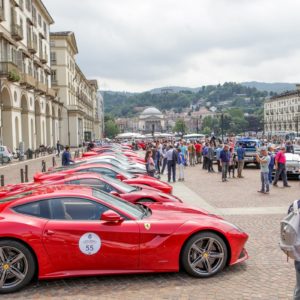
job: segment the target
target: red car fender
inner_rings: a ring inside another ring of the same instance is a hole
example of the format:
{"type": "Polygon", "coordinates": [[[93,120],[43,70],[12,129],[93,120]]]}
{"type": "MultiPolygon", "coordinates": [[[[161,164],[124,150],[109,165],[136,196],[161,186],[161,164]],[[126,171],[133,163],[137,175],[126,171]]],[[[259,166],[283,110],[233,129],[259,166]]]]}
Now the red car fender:
{"type": "MultiPolygon", "coordinates": [[[[6,215],[9,218],[13,217],[13,214],[8,215],[2,214],[2,215],[7,226],[0,226],[0,239],[13,239],[22,243],[28,247],[33,253],[37,260],[38,274],[39,279],[45,274],[53,272],[53,267],[51,263],[47,252],[46,251],[42,242],[43,236],[43,229],[46,224],[48,220],[33,218],[31,223],[28,222],[28,216],[26,216],[26,220],[24,217],[24,222],[22,222],[22,218],[19,218],[20,222],[19,224],[13,223],[13,226],[9,226],[10,222],[6,219],[6,215]],[[22,235],[25,227],[29,227],[28,228],[27,232],[31,232],[31,235],[22,235]],[[39,227],[38,222],[43,222],[44,226],[39,227]]],[[[1,225],[1,219],[0,222],[1,225]]]]}
{"type": "MultiPolygon", "coordinates": [[[[150,231],[155,228],[155,221],[144,219],[144,227],[140,226],[141,234],[141,238],[144,234],[148,240],[152,237],[152,241],[141,240],[141,269],[150,270],[162,269],[173,271],[178,271],[180,266],[180,260],[181,252],[186,242],[196,233],[204,231],[210,231],[215,233],[222,237],[228,247],[228,264],[230,265],[242,261],[238,259],[244,248],[244,245],[248,238],[247,234],[238,232],[235,233],[229,232],[220,228],[220,224],[214,221],[212,217],[209,221],[204,221],[208,216],[203,216],[196,220],[190,220],[176,228],[171,232],[163,234],[159,229],[160,234],[150,231]],[[147,230],[146,226],[150,226],[150,230],[147,230]],[[204,224],[210,222],[212,224],[204,224]],[[159,252],[156,248],[159,247],[159,252]],[[236,239],[234,236],[236,233],[236,239]]],[[[247,259],[248,255],[244,258],[247,259]]]]}
{"type": "Polygon", "coordinates": [[[248,239],[248,235],[244,232],[242,232],[227,224],[222,222],[224,220],[211,216],[203,216],[196,219],[190,220],[183,224],[182,228],[188,227],[186,228],[191,231],[187,237],[186,241],[192,236],[197,233],[203,231],[210,231],[215,233],[219,235],[224,241],[228,248],[228,262],[227,260],[228,265],[232,265],[243,260],[246,260],[248,257],[247,252],[245,257],[242,260],[239,258],[241,254],[248,239]]]}

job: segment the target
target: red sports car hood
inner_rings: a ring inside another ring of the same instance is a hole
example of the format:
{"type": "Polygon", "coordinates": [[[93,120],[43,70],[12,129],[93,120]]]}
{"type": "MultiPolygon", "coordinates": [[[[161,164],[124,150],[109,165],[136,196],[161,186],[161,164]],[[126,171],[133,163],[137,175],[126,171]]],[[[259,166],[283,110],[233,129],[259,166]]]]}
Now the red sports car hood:
{"type": "Polygon", "coordinates": [[[144,191],[149,190],[159,192],[159,190],[149,186],[142,184],[132,184],[132,186],[140,188],[144,191]]]}
{"type": "Polygon", "coordinates": [[[168,220],[166,219],[173,220],[171,219],[179,220],[177,219],[184,220],[188,220],[196,218],[200,216],[208,216],[217,218],[221,218],[217,216],[212,214],[203,209],[193,208],[181,203],[177,202],[166,202],[164,203],[145,203],[152,211],[151,219],[161,219],[168,220]]]}

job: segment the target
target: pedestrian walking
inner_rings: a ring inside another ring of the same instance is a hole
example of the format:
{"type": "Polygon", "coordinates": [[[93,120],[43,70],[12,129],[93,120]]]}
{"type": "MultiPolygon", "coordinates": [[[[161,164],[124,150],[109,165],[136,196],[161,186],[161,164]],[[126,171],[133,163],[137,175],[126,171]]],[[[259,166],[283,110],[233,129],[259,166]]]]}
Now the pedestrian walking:
{"type": "Polygon", "coordinates": [[[210,144],[206,143],[205,142],[205,147],[204,145],[202,153],[203,159],[203,164],[202,168],[206,170],[208,167],[208,160],[207,156],[208,152],[208,145],[210,144]]]}
{"type": "Polygon", "coordinates": [[[287,141],[286,144],[286,153],[293,153],[294,155],[294,147],[292,143],[290,142],[292,141],[287,141]]]}
{"type": "Polygon", "coordinates": [[[157,145],[156,149],[154,162],[155,164],[155,168],[157,173],[160,174],[160,161],[161,153],[159,148],[157,145]]]}
{"type": "Polygon", "coordinates": [[[220,159],[222,167],[222,182],[224,182],[228,181],[227,176],[229,163],[230,159],[230,154],[229,147],[226,143],[220,153],[220,159]]]}
{"type": "Polygon", "coordinates": [[[216,150],[216,156],[217,164],[218,172],[222,172],[222,169],[220,157],[220,153],[222,150],[222,146],[223,145],[219,144],[216,150]]]}
{"type": "Polygon", "coordinates": [[[145,156],[146,168],[147,174],[152,177],[154,177],[155,171],[156,170],[155,167],[155,163],[152,156],[153,156],[152,152],[153,151],[149,149],[149,151],[148,149],[145,156]]]}
{"type": "Polygon", "coordinates": [[[236,155],[233,150],[233,148],[230,148],[230,158],[228,168],[228,173],[230,179],[231,176],[231,172],[232,174],[232,178],[235,178],[235,171],[236,159],[236,155]]]}
{"type": "Polygon", "coordinates": [[[281,175],[283,182],[283,186],[286,187],[290,187],[290,184],[289,186],[287,181],[286,166],[286,155],[285,157],[286,150],[285,146],[282,146],[280,151],[276,154],[275,159],[275,168],[276,172],[275,177],[273,184],[273,186],[278,186],[277,183],[281,175]]]}
{"type": "Polygon", "coordinates": [[[269,192],[269,171],[270,157],[268,154],[267,148],[266,147],[262,147],[260,152],[261,156],[258,154],[256,154],[256,159],[259,164],[260,162],[260,172],[261,184],[261,188],[258,192],[266,194],[270,193],[269,192]]]}
{"type": "Polygon", "coordinates": [[[212,144],[210,144],[208,145],[207,160],[207,166],[208,172],[214,172],[213,165],[214,152],[214,148],[213,148],[212,144]]]}
{"type": "Polygon", "coordinates": [[[166,142],[163,146],[162,151],[162,165],[161,174],[163,175],[165,169],[167,165],[167,155],[166,157],[167,150],[167,146],[166,142]]]}
{"type": "Polygon", "coordinates": [[[173,182],[176,182],[176,171],[177,157],[177,153],[176,148],[175,150],[171,144],[169,147],[169,149],[166,154],[167,158],[168,176],[168,182],[170,182],[172,176],[173,182]]]}
{"type": "Polygon", "coordinates": [[[177,160],[179,172],[179,179],[177,180],[181,181],[184,181],[184,170],[185,162],[184,157],[182,153],[180,148],[176,151],[178,151],[178,158],[177,160]]]}
{"type": "Polygon", "coordinates": [[[74,164],[74,160],[72,160],[70,151],[70,147],[68,145],[67,147],[66,145],[65,150],[62,155],[62,166],[67,166],[71,164],[72,161],[74,164]]]}
{"type": "Polygon", "coordinates": [[[272,179],[275,163],[275,159],[274,150],[273,146],[269,146],[268,149],[268,154],[270,158],[269,169],[269,174],[268,179],[269,177],[269,183],[272,184],[272,179]]]}
{"type": "Polygon", "coordinates": [[[197,164],[201,164],[202,162],[202,143],[201,145],[200,141],[197,141],[195,144],[196,158],[196,162],[197,164]]]}
{"type": "Polygon", "coordinates": [[[239,145],[237,149],[237,160],[238,164],[237,162],[238,167],[237,174],[238,172],[237,177],[239,178],[243,178],[242,173],[244,166],[245,150],[242,143],[239,143],[239,145]]]}
{"type": "Polygon", "coordinates": [[[60,156],[61,146],[60,141],[59,143],[59,139],[56,144],[57,154],[58,158],[60,156]]]}
{"type": "Polygon", "coordinates": [[[188,146],[188,151],[189,161],[189,165],[191,166],[195,166],[195,147],[193,143],[191,141],[188,146]]]}

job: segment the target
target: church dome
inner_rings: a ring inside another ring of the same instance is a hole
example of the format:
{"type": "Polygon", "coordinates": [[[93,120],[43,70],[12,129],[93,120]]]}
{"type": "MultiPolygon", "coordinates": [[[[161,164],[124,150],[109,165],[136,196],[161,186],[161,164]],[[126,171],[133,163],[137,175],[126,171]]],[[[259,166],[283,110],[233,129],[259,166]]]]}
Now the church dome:
{"type": "Polygon", "coordinates": [[[154,107],[149,107],[145,109],[141,114],[141,116],[161,116],[162,114],[163,113],[156,108],[154,107]]]}

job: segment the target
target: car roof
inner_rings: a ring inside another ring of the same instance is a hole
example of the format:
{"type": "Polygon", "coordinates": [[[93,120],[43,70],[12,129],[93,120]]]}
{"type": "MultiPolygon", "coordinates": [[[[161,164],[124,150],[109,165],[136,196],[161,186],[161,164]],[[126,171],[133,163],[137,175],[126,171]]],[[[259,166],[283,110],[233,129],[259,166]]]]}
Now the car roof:
{"type": "Polygon", "coordinates": [[[42,185],[36,188],[18,193],[12,196],[5,197],[0,200],[0,211],[7,205],[28,199],[29,200],[33,200],[35,197],[42,196],[42,198],[47,198],[47,196],[55,197],[56,196],[78,196],[83,195],[88,196],[92,196],[92,188],[87,186],[71,185],[57,185],[42,185]]]}

